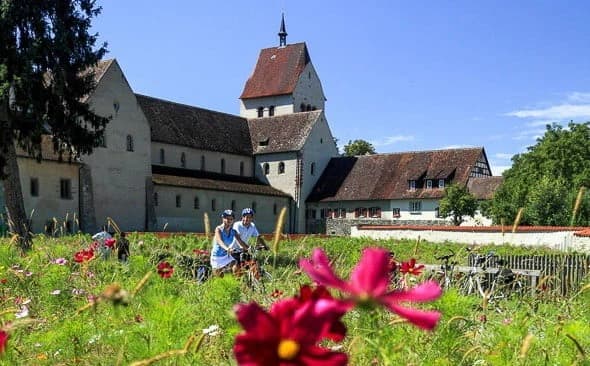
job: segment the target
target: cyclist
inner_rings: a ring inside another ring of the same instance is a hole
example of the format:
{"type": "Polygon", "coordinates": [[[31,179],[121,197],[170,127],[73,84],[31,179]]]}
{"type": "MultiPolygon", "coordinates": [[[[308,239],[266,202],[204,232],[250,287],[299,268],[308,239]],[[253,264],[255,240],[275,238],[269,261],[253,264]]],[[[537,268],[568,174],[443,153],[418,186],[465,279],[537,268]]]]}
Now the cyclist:
{"type": "Polygon", "coordinates": [[[233,251],[232,244],[235,240],[236,236],[236,232],[232,227],[234,220],[234,214],[232,210],[228,209],[221,212],[222,224],[216,227],[212,246],[210,263],[213,270],[218,274],[233,266],[236,262],[235,258],[231,255],[233,251]]]}
{"type": "Polygon", "coordinates": [[[253,221],[255,212],[252,208],[244,208],[242,211],[242,217],[241,221],[235,222],[233,228],[238,234],[232,248],[237,252],[248,249],[248,245],[250,238],[254,238],[254,244],[259,248],[268,250],[268,247],[264,240],[260,235],[253,221]]]}

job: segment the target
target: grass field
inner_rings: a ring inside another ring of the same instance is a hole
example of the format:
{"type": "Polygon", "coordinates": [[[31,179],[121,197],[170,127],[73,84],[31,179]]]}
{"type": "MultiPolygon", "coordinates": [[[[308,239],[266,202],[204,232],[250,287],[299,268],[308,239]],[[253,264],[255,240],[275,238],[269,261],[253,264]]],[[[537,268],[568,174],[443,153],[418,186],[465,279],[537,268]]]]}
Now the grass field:
{"type": "MultiPolygon", "coordinates": [[[[36,237],[33,251],[22,257],[7,239],[0,239],[0,318],[3,333],[9,335],[0,362],[7,365],[116,365],[227,365],[236,364],[233,352],[234,337],[242,331],[233,311],[235,304],[255,301],[266,309],[278,299],[296,295],[301,285],[312,283],[310,278],[298,268],[299,257],[309,257],[314,248],[324,248],[337,273],[346,279],[359,259],[364,247],[383,247],[394,251],[398,260],[405,261],[415,257],[419,263],[436,263],[434,257],[451,247],[458,253],[460,263],[466,264],[467,253],[459,243],[434,244],[405,241],[374,241],[358,239],[305,237],[295,241],[281,240],[276,260],[270,255],[268,268],[274,278],[262,291],[251,291],[241,279],[232,275],[212,278],[201,284],[185,275],[180,258],[194,255],[194,249],[211,249],[209,240],[192,236],[179,236],[160,239],[152,235],[130,235],[131,257],[127,264],[119,263],[115,255],[78,264],[74,260],[75,253],[92,245],[89,236],[76,235],[56,238],[36,237]],[[158,276],[157,264],[165,260],[175,269],[169,278],[158,276]]],[[[590,289],[586,281],[568,299],[542,291],[535,297],[514,297],[488,307],[478,296],[464,296],[454,289],[445,292],[439,300],[419,305],[423,309],[436,309],[443,315],[434,331],[424,331],[401,320],[397,315],[380,308],[370,310],[361,308],[347,312],[343,319],[348,331],[341,343],[326,341],[321,345],[348,353],[351,365],[589,365],[590,339],[590,289]]],[[[505,246],[492,248],[498,253],[546,253],[542,250],[505,246]]],[[[411,282],[417,284],[424,279],[411,277],[411,282]]],[[[477,248],[484,254],[489,248],[477,248]]]]}

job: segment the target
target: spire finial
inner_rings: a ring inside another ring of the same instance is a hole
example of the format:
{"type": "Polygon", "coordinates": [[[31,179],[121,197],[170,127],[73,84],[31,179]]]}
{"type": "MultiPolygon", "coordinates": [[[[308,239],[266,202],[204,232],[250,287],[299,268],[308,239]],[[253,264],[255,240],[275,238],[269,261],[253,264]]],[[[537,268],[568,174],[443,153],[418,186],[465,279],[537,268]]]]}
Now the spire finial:
{"type": "Polygon", "coordinates": [[[287,35],[284,17],[284,13],[282,13],[282,18],[281,23],[280,30],[278,34],[280,41],[280,47],[285,46],[286,46],[286,39],[287,35]]]}

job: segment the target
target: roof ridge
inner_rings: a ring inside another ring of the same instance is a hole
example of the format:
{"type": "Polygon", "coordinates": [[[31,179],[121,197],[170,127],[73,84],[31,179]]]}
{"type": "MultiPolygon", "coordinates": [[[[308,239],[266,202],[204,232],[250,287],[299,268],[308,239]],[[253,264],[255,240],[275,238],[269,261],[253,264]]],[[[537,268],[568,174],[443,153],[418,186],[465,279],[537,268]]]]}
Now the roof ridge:
{"type": "Polygon", "coordinates": [[[137,98],[137,96],[147,98],[181,106],[190,108],[199,109],[205,111],[216,113],[239,118],[247,121],[247,119],[243,117],[238,115],[206,108],[201,107],[187,104],[185,103],[181,103],[169,100],[151,96],[139,93],[134,93],[134,94],[137,98]]]}
{"type": "Polygon", "coordinates": [[[357,157],[372,156],[377,156],[398,155],[412,153],[429,153],[434,152],[449,151],[470,150],[483,150],[484,148],[482,145],[481,147],[459,148],[440,149],[424,150],[416,150],[406,151],[396,152],[384,153],[380,153],[365,155],[357,155],[357,157]]]}

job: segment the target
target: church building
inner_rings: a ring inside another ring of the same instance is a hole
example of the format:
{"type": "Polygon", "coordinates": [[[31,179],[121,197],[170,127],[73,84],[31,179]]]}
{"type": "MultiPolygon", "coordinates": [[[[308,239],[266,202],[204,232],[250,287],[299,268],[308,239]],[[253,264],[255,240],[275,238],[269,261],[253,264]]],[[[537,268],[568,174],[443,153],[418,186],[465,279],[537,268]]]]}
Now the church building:
{"type": "MultiPolygon", "coordinates": [[[[484,149],[460,149],[344,158],[340,156],[325,114],[326,97],[305,43],[286,44],[287,33],[283,17],[280,28],[278,46],[262,49],[255,66],[240,95],[239,116],[134,93],[117,61],[113,59],[100,62],[95,69],[96,89],[86,100],[97,114],[112,117],[100,147],[71,163],[61,162],[53,152],[50,135],[43,140],[43,159],[41,164],[20,150],[18,161],[26,211],[30,213],[30,231],[52,233],[56,230],[94,232],[107,223],[109,217],[124,231],[178,231],[204,232],[204,214],[208,213],[212,226],[218,223],[220,211],[228,208],[240,212],[242,208],[251,207],[256,211],[256,222],[262,232],[272,232],[281,209],[287,207],[287,219],[284,229],[288,233],[333,232],[326,228],[326,220],[337,219],[377,218],[390,220],[437,219],[435,209],[445,186],[455,182],[467,185],[471,178],[492,176],[484,149]]],[[[0,207],[4,207],[2,188],[0,183],[0,207]]]]}

